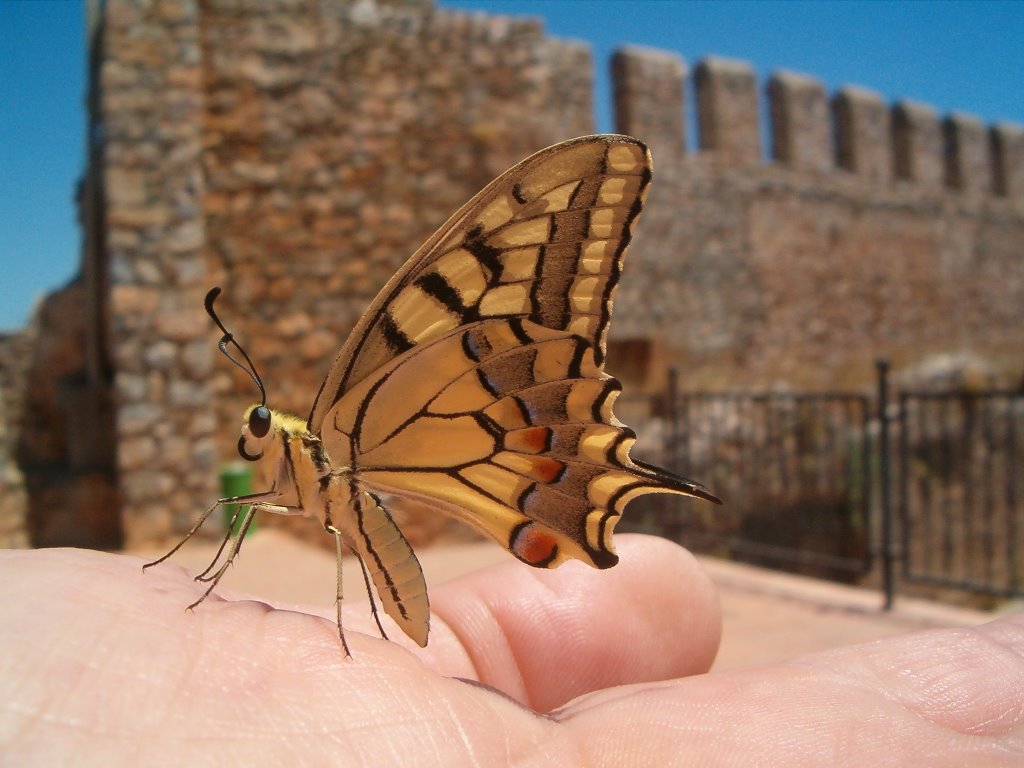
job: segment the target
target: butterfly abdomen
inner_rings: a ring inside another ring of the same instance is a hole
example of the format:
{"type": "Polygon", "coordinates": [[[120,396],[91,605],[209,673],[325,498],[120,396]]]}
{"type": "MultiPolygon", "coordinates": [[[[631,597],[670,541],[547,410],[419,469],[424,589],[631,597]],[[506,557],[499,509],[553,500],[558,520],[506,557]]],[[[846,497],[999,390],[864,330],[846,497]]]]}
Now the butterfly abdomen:
{"type": "Polygon", "coordinates": [[[349,532],[352,545],[367,569],[386,613],[421,647],[426,645],[429,628],[429,603],[426,586],[421,567],[410,545],[376,496],[366,491],[356,491],[352,496],[351,503],[354,513],[354,530],[349,532]]]}

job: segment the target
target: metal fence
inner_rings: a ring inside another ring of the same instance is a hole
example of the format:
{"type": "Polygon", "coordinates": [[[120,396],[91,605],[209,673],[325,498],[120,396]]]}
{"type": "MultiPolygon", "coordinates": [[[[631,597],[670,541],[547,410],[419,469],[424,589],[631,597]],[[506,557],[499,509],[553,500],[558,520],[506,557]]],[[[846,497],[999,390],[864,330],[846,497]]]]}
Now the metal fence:
{"type": "Polygon", "coordinates": [[[889,391],[887,365],[880,363],[876,396],[847,392],[797,394],[790,392],[678,392],[672,375],[666,392],[656,397],[621,399],[616,410],[643,435],[635,453],[709,486],[725,503],[722,508],[661,495],[646,498],[624,520],[621,528],[656,532],[674,539],[692,550],[829,579],[883,585],[890,605],[897,580],[999,595],[1024,595],[1024,476],[1017,468],[1024,451],[1024,393],[999,391],[973,393],[889,391]]]}
{"type": "Polygon", "coordinates": [[[1024,455],[1024,395],[1018,392],[993,391],[985,392],[901,392],[898,400],[899,470],[898,503],[904,580],[1004,596],[1024,594],[1024,514],[1024,476],[1019,463],[1024,455]]]}

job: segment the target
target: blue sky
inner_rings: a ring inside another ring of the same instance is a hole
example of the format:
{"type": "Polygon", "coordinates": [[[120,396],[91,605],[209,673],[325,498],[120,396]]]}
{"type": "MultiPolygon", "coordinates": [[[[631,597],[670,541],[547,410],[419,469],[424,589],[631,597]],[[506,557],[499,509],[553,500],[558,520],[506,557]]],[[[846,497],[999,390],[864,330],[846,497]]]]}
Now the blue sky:
{"type": "MultiPolygon", "coordinates": [[[[813,74],[831,90],[848,83],[869,87],[890,100],[906,98],[930,104],[942,113],[957,110],[975,114],[988,122],[1024,120],[1024,1],[998,2],[671,2],[667,0],[607,0],[600,2],[557,0],[440,0],[443,7],[544,18],[549,34],[587,41],[593,47],[597,82],[597,127],[611,130],[607,57],[619,44],[640,44],[675,51],[692,64],[708,53],[748,60],[763,78],[778,68],[813,74]]],[[[0,0],[0,203],[0,331],[24,324],[38,295],[66,283],[77,269],[79,240],[73,203],[74,185],[84,165],[85,9],[79,0],[0,0]]]]}

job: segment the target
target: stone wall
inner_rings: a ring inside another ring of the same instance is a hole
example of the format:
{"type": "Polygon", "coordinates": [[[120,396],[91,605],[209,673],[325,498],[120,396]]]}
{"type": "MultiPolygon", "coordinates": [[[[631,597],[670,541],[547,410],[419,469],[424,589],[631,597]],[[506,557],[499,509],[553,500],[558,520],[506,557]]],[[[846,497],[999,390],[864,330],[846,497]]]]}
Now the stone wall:
{"type": "MultiPolygon", "coordinates": [[[[852,86],[829,98],[820,82],[791,72],[774,74],[765,88],[771,120],[771,160],[762,160],[759,131],[760,92],[754,71],[744,62],[710,59],[697,64],[695,76],[701,151],[684,157],[673,151],[655,155],[655,181],[618,297],[613,339],[649,338],[661,351],[655,359],[680,365],[683,387],[750,387],[778,385],[814,389],[869,386],[876,356],[889,356],[898,370],[947,351],[971,351],[989,360],[1002,385],[1017,385],[1024,370],[1019,328],[1024,314],[1024,133],[1014,125],[986,126],[959,113],[942,120],[927,106],[901,102],[890,109],[876,94],[852,86]]],[[[621,132],[639,132],[653,147],[673,145],[684,102],[679,76],[684,62],[636,49],[620,52],[615,70],[644,71],[646,90],[664,95],[646,102],[642,121],[619,123],[621,132]],[[673,132],[662,137],[660,125],[673,132]]],[[[649,383],[660,385],[657,365],[649,383]]]]}
{"type": "MultiPolygon", "coordinates": [[[[324,4],[208,2],[203,5],[205,233],[209,279],[225,288],[222,311],[233,332],[246,344],[266,382],[273,407],[306,416],[331,358],[374,294],[433,230],[493,177],[528,154],[562,138],[591,131],[590,58],[584,47],[547,40],[539,23],[434,11],[429,3],[344,3],[324,4]]],[[[244,372],[218,361],[217,397],[219,420],[232,427],[257,393],[244,372]]],[[[231,451],[237,438],[229,428],[220,446],[231,451]]]]}
{"type": "MultiPolygon", "coordinates": [[[[129,546],[179,533],[217,494],[217,466],[233,459],[241,410],[257,396],[250,380],[214,351],[217,335],[201,306],[208,287],[222,285],[221,316],[251,354],[266,383],[270,406],[304,416],[335,351],[380,286],[447,216],[497,174],[542,146],[592,131],[591,59],[585,45],[546,38],[539,22],[435,9],[428,0],[107,0],[94,25],[89,170],[84,181],[83,341],[62,413],[47,438],[80,444],[90,428],[112,455],[104,473],[129,546]],[[93,422],[66,414],[99,413],[93,422]]],[[[891,107],[863,88],[845,88],[830,98],[821,84],[805,75],[778,72],[763,89],[748,64],[712,57],[692,70],[674,53],[626,47],[612,61],[617,129],[648,141],[655,156],[655,180],[618,296],[608,367],[634,387],[658,388],[668,364],[681,365],[683,386],[865,387],[878,354],[910,366],[936,353],[969,350],[986,358],[1007,382],[1022,373],[1017,331],[1024,299],[1024,134],[1015,126],[986,127],[964,114],[942,120],[926,106],[904,102],[891,107]],[[695,87],[700,151],[687,154],[683,93],[695,87]],[[761,145],[762,92],[767,93],[771,151],[761,145]]],[[[70,445],[61,462],[79,461],[75,493],[56,502],[62,511],[88,493],[88,452],[70,445]]]]}
{"type": "Polygon", "coordinates": [[[24,475],[17,460],[16,451],[21,432],[26,390],[27,373],[30,363],[34,338],[34,327],[30,326],[18,332],[0,334],[0,433],[0,548],[16,548],[25,547],[29,545],[27,496],[24,475]]]}
{"type": "Polygon", "coordinates": [[[546,144],[591,131],[590,57],[586,47],[546,39],[539,22],[439,12],[428,2],[257,2],[169,0],[143,5],[130,0],[110,0],[104,17],[100,98],[104,144],[104,229],[109,275],[109,348],[117,407],[117,463],[126,541],[130,545],[181,530],[216,494],[216,466],[234,455],[240,414],[257,395],[247,376],[214,353],[216,337],[202,310],[202,294],[214,283],[225,288],[219,312],[252,355],[266,383],[272,407],[305,415],[334,354],[374,293],[435,227],[498,172],[546,144]]]}
{"type": "Polygon", "coordinates": [[[216,495],[217,427],[210,390],[212,352],[209,327],[202,312],[202,299],[209,285],[205,232],[203,152],[204,109],[201,10],[197,2],[179,0],[144,3],[114,0],[106,4],[100,44],[98,130],[102,135],[103,212],[98,224],[104,232],[109,322],[103,331],[113,376],[116,466],[125,542],[129,546],[170,535],[187,524],[216,495]]]}

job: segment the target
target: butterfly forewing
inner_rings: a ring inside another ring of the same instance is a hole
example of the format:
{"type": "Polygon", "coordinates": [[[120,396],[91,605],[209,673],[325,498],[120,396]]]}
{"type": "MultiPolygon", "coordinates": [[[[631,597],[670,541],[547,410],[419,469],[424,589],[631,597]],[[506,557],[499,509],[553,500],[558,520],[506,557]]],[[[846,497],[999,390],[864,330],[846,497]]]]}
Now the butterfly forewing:
{"type": "Polygon", "coordinates": [[[602,363],[613,294],[620,274],[622,256],[650,180],[650,157],[643,143],[622,136],[591,136],[570,141],[536,153],[494,181],[458,212],[411,258],[383,289],[334,361],[310,414],[309,429],[320,433],[327,412],[343,395],[396,357],[474,322],[490,318],[525,318],[539,325],[576,334],[591,342],[598,365],[602,363]]]}

